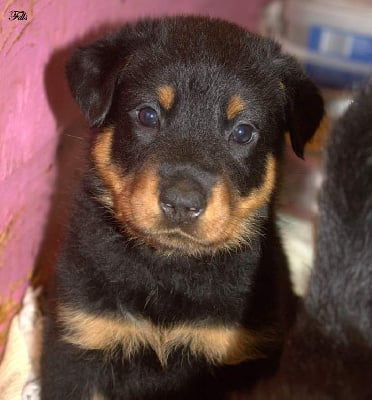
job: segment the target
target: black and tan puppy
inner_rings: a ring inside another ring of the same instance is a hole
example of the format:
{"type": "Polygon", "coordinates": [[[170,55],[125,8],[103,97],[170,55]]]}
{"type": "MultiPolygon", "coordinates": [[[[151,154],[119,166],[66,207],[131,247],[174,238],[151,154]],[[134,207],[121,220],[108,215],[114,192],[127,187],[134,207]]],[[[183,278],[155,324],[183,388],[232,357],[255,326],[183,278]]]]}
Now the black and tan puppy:
{"type": "Polygon", "coordinates": [[[247,368],[247,383],[273,366],[293,317],[294,303],[285,258],[275,228],[273,209],[284,143],[284,132],[289,131],[294,151],[301,157],[305,145],[317,128],[323,112],[323,104],[317,90],[292,58],[282,54],[278,45],[226,22],[199,17],[178,17],[138,22],[76,52],[68,65],[67,72],[73,95],[92,127],[99,128],[91,148],[90,167],[83,180],[76,202],[66,243],[57,268],[57,295],[55,316],[49,320],[44,346],[42,399],[193,399],[222,398],[229,385],[224,378],[239,363],[247,368]]]}

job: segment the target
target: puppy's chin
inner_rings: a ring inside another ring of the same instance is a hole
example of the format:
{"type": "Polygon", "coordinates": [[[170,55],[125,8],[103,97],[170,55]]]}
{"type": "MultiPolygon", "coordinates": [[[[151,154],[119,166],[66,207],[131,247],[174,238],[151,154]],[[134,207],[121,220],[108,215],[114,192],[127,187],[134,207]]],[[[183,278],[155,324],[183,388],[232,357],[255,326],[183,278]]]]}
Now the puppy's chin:
{"type": "Polygon", "coordinates": [[[199,257],[201,256],[215,253],[217,250],[213,244],[204,242],[204,243],[196,238],[189,235],[184,234],[181,232],[176,232],[164,233],[147,237],[144,241],[146,242],[160,253],[167,255],[181,255],[195,257],[199,257]]]}
{"type": "Polygon", "coordinates": [[[202,240],[197,237],[185,232],[180,229],[174,229],[169,231],[164,231],[160,233],[155,233],[146,237],[143,240],[158,251],[167,255],[176,254],[190,256],[198,256],[216,253],[219,248],[218,244],[209,242],[202,240]]]}
{"type": "Polygon", "coordinates": [[[246,234],[228,237],[224,235],[214,238],[214,240],[208,240],[204,237],[200,237],[198,230],[188,229],[187,233],[182,228],[164,229],[144,232],[128,225],[128,223],[125,227],[130,237],[141,245],[155,249],[159,253],[168,256],[177,255],[181,256],[194,257],[210,256],[220,252],[228,252],[235,251],[244,247],[252,248],[253,238],[261,234],[257,229],[254,233],[251,228],[251,223],[247,223],[247,227],[241,230],[246,234]]]}

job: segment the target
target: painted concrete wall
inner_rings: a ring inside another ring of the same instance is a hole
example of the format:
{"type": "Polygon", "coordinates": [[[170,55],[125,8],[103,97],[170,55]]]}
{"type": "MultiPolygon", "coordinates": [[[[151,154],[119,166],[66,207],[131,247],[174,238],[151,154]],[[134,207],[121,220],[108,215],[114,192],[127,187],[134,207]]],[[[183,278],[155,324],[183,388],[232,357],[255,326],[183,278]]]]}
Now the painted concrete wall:
{"type": "MultiPolygon", "coordinates": [[[[24,291],[29,283],[36,262],[42,266],[41,271],[53,264],[57,246],[50,245],[51,237],[58,235],[58,229],[54,228],[65,207],[62,203],[50,213],[51,200],[57,202],[64,195],[55,185],[64,181],[64,170],[71,169],[78,156],[74,151],[74,143],[81,140],[84,123],[69,94],[63,74],[64,63],[75,43],[89,32],[98,29],[104,25],[132,19],[143,16],[182,13],[195,13],[222,17],[255,29],[261,0],[189,0],[185,1],[165,0],[82,0],[34,0],[0,1],[0,246],[0,355],[9,321],[17,310],[24,291]],[[26,11],[27,21],[19,13],[15,19],[11,11],[26,11]],[[61,146],[62,135],[71,139],[61,146]]],[[[69,185],[65,183],[64,192],[68,191],[69,185]]]]}

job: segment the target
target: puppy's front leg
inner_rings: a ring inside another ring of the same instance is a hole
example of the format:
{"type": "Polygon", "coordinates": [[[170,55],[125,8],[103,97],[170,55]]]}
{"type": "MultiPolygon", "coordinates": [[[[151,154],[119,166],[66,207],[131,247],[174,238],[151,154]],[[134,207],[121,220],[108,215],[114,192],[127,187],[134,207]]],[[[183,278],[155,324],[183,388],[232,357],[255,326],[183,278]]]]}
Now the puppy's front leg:
{"type": "Polygon", "coordinates": [[[101,373],[102,365],[99,367],[97,356],[94,352],[88,351],[83,351],[72,345],[58,340],[50,340],[54,335],[47,335],[43,345],[42,374],[43,377],[41,391],[43,400],[103,400],[104,398],[101,387],[101,373]]]}

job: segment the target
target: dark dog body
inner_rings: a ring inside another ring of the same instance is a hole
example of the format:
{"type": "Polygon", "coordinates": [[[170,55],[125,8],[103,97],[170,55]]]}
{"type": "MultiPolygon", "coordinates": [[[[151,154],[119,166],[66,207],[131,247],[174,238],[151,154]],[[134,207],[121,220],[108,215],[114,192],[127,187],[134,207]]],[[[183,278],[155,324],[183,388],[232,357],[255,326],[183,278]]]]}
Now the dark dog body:
{"type": "Polygon", "coordinates": [[[57,269],[57,299],[56,316],[50,320],[44,345],[42,399],[114,399],[219,398],[228,387],[223,378],[238,363],[250,370],[246,383],[271,370],[280,351],[283,338],[292,321],[295,301],[291,291],[286,262],[274,224],[274,202],[284,141],[284,131],[289,130],[294,149],[299,156],[317,127],[323,111],[321,97],[293,59],[282,54],[275,43],[248,33],[234,25],[217,20],[184,17],[142,22],[124,27],[122,31],[77,52],[69,64],[68,75],[74,96],[92,126],[100,128],[91,150],[91,168],[84,178],[77,199],[66,244],[57,269]]]}
{"type": "Polygon", "coordinates": [[[323,400],[329,399],[348,400],[367,400],[372,398],[372,245],[372,85],[358,95],[353,103],[338,122],[330,138],[326,155],[326,174],[320,198],[320,215],[318,226],[315,266],[302,307],[284,348],[280,369],[274,378],[259,385],[254,395],[251,393],[247,398],[255,400],[286,399],[323,400]]]}

